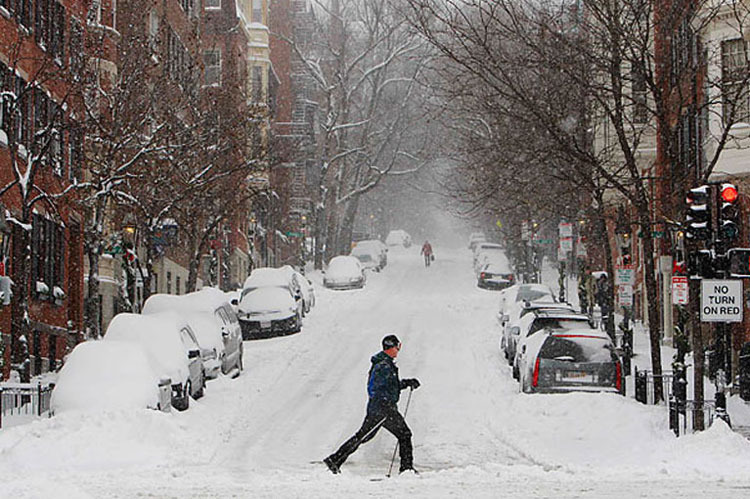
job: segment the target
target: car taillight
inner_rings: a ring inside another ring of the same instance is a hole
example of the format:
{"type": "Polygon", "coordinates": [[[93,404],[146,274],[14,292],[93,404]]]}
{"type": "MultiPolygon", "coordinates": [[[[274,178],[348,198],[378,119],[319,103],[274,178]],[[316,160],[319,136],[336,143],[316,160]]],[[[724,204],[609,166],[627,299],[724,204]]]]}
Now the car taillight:
{"type": "Polygon", "coordinates": [[[619,361],[617,361],[616,364],[616,389],[621,392],[622,382],[622,372],[621,365],[619,361]]]}
{"type": "Polygon", "coordinates": [[[538,385],[539,372],[540,362],[540,358],[537,358],[535,364],[532,381],[532,386],[537,387],[538,385]]]}
{"type": "Polygon", "coordinates": [[[508,274],[507,280],[511,282],[515,281],[514,280],[514,277],[511,273],[509,276],[508,274]]]}
{"type": "Polygon", "coordinates": [[[487,277],[485,272],[481,272],[480,274],[480,278],[482,279],[486,279],[487,277]]]}

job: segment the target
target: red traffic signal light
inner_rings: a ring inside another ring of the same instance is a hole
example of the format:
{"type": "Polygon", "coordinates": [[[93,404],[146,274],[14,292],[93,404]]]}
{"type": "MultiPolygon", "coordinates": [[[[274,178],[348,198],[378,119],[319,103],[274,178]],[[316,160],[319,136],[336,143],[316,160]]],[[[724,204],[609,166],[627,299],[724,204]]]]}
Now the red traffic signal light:
{"type": "Polygon", "coordinates": [[[721,199],[725,202],[729,203],[733,203],[737,200],[738,196],[738,190],[734,185],[730,184],[722,184],[720,193],[721,199]]]}

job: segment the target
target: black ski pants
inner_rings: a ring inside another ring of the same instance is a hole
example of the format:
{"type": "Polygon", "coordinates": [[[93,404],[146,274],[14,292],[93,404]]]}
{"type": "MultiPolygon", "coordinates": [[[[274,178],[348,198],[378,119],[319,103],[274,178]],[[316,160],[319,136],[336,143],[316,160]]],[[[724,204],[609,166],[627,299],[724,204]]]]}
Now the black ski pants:
{"type": "Polygon", "coordinates": [[[395,404],[387,406],[375,406],[368,404],[367,414],[359,430],[334,453],[330,457],[338,466],[342,465],[350,455],[356,451],[361,444],[370,441],[377,433],[381,426],[384,427],[398,439],[400,458],[400,470],[411,468],[413,464],[412,445],[411,439],[412,433],[395,404]]]}

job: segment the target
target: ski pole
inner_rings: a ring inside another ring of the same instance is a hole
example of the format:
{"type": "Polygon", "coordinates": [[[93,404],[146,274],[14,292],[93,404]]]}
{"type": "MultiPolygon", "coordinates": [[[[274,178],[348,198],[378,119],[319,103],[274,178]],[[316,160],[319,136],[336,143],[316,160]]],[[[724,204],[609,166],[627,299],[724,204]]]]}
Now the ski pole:
{"type": "MultiPolygon", "coordinates": [[[[397,440],[394,450],[387,475],[386,477],[390,478],[391,476],[393,466],[395,459],[396,454],[399,447],[399,443],[397,440]]],[[[409,396],[408,394],[407,403],[404,412],[403,418],[405,419],[406,415],[407,415],[411,397],[413,390],[410,386],[409,396]]]]}

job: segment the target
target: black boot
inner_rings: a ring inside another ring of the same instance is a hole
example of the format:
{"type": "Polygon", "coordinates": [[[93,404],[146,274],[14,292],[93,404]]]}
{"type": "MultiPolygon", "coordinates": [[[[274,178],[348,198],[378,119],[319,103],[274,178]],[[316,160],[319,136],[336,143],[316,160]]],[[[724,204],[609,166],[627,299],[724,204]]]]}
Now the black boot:
{"type": "Polygon", "coordinates": [[[405,465],[407,466],[401,465],[399,473],[402,474],[405,472],[409,472],[414,474],[417,475],[419,474],[415,468],[411,465],[405,465]]]}
{"type": "Polygon", "coordinates": [[[340,467],[330,456],[326,458],[323,461],[327,466],[330,471],[334,474],[338,474],[341,472],[340,467]]]}

